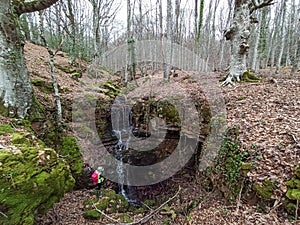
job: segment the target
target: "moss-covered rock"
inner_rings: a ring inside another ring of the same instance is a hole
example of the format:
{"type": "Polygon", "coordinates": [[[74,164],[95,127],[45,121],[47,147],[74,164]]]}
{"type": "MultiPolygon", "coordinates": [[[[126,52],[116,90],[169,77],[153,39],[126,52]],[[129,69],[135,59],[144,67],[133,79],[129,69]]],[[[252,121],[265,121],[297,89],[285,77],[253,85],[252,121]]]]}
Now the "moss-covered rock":
{"type": "Polygon", "coordinates": [[[258,196],[265,200],[271,200],[272,198],[272,196],[276,186],[275,185],[274,183],[267,179],[265,180],[264,180],[262,185],[256,184],[254,186],[254,190],[257,192],[258,196]]]}
{"type": "Polygon", "coordinates": [[[73,137],[65,137],[63,138],[62,149],[60,153],[60,154],[65,157],[65,159],[70,166],[72,173],[76,174],[78,175],[82,173],[83,167],[83,163],[81,151],[79,144],[78,144],[76,139],[73,137]]]}
{"type": "MultiPolygon", "coordinates": [[[[297,201],[300,201],[300,166],[299,164],[295,170],[294,175],[286,184],[288,188],[286,195],[287,199],[286,200],[286,208],[289,214],[293,215],[295,214],[296,206],[297,201]]],[[[298,214],[300,215],[300,208],[298,214]]]]}
{"type": "Polygon", "coordinates": [[[117,96],[121,91],[121,89],[116,85],[109,81],[107,82],[105,82],[101,83],[99,89],[100,87],[100,92],[110,97],[111,98],[113,98],[117,96]]]}
{"type": "Polygon", "coordinates": [[[94,209],[93,203],[97,208],[97,209],[107,214],[122,213],[120,219],[124,222],[128,221],[131,219],[128,217],[124,217],[123,213],[127,212],[129,208],[129,204],[126,200],[124,196],[120,194],[116,194],[116,192],[112,190],[108,189],[103,189],[102,192],[102,196],[100,199],[96,198],[94,199],[90,199],[84,202],[85,208],[85,210],[83,214],[85,218],[93,219],[97,219],[101,218],[101,214],[94,209]]]}
{"type": "Polygon", "coordinates": [[[11,141],[15,144],[7,147],[0,149],[0,204],[1,212],[7,216],[0,216],[0,224],[13,225],[24,224],[29,225],[34,224],[34,218],[35,214],[43,213],[53,205],[67,191],[71,190],[74,184],[74,180],[72,176],[68,165],[63,160],[58,157],[54,150],[44,147],[32,134],[23,132],[24,133],[14,133],[11,141]]]}
{"type": "Polygon", "coordinates": [[[50,94],[53,93],[53,88],[52,83],[46,81],[39,78],[36,78],[31,81],[33,85],[37,87],[40,91],[46,94],[50,94]]]}
{"type": "Polygon", "coordinates": [[[239,132],[237,127],[233,126],[228,128],[225,135],[224,139],[215,163],[217,165],[213,168],[208,170],[209,175],[212,179],[213,186],[217,187],[224,195],[226,199],[230,201],[235,200],[240,190],[242,182],[246,178],[246,174],[251,168],[251,163],[247,161],[250,153],[242,151],[240,142],[238,138],[239,132]]]}
{"type": "Polygon", "coordinates": [[[249,82],[260,82],[261,80],[259,77],[255,76],[252,72],[248,71],[247,71],[243,73],[242,77],[242,81],[249,82]]]}

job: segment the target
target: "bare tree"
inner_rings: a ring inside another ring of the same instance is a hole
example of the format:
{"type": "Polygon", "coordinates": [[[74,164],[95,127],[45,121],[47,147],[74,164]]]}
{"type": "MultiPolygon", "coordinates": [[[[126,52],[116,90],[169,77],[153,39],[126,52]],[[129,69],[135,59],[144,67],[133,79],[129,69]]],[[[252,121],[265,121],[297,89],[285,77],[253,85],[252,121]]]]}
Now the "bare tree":
{"type": "Polygon", "coordinates": [[[52,84],[55,98],[56,106],[56,127],[58,132],[62,131],[61,130],[62,116],[62,110],[60,98],[59,90],[55,74],[54,57],[55,55],[49,46],[45,38],[43,12],[41,11],[39,11],[40,25],[40,33],[41,37],[44,47],[46,47],[47,50],[49,55],[50,67],[50,72],[52,80],[52,84]]]}
{"type": "Polygon", "coordinates": [[[281,16],[280,21],[281,19],[280,30],[280,44],[279,53],[277,58],[276,69],[275,73],[277,74],[279,73],[282,60],[283,53],[285,45],[285,35],[286,31],[285,30],[286,12],[286,1],[283,1],[282,3],[281,12],[281,16]]]}
{"type": "Polygon", "coordinates": [[[165,48],[164,47],[165,53],[165,65],[164,76],[164,80],[169,80],[170,66],[172,52],[172,45],[171,47],[172,41],[172,2],[173,1],[169,0],[167,2],[167,21],[166,39],[164,44],[165,48]]]}
{"type": "Polygon", "coordinates": [[[231,41],[231,49],[230,70],[225,81],[221,84],[223,85],[232,84],[232,82],[241,80],[241,77],[245,71],[247,71],[246,63],[246,59],[249,47],[248,41],[251,34],[250,26],[251,22],[251,16],[254,11],[261,8],[274,4],[273,0],[266,0],[262,1],[256,0],[235,0],[234,18],[231,26],[225,33],[226,39],[231,41]]]}
{"type": "Polygon", "coordinates": [[[107,27],[109,24],[114,22],[116,15],[119,10],[119,8],[120,4],[114,0],[87,0],[91,3],[93,12],[92,22],[93,32],[93,45],[94,51],[93,56],[94,58],[98,57],[103,53],[103,49],[102,48],[107,45],[107,33],[107,27]],[[103,27],[103,33],[101,36],[101,27],[103,27]]]}

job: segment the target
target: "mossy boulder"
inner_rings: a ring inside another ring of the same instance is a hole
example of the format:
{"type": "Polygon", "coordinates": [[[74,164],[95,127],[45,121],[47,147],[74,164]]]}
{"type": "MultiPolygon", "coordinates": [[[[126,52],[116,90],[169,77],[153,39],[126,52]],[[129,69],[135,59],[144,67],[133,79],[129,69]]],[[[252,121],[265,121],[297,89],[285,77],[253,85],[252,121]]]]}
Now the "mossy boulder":
{"type": "Polygon", "coordinates": [[[214,187],[218,188],[225,196],[226,200],[230,201],[235,200],[238,195],[241,188],[242,182],[246,179],[246,175],[252,167],[251,166],[251,162],[248,161],[249,155],[247,151],[242,151],[241,144],[239,138],[239,131],[237,127],[233,126],[234,127],[229,127],[225,133],[224,139],[220,149],[219,148],[219,153],[215,160],[215,168],[209,168],[207,171],[210,178],[214,187]]]}
{"type": "Polygon", "coordinates": [[[273,193],[276,187],[276,185],[271,181],[267,179],[263,181],[262,185],[256,184],[254,185],[254,189],[260,198],[264,199],[265,200],[271,200],[272,198],[273,193]]]}
{"type": "MultiPolygon", "coordinates": [[[[286,195],[287,199],[286,200],[286,208],[288,212],[292,215],[294,215],[297,207],[296,206],[297,201],[300,201],[300,166],[299,164],[295,171],[293,176],[286,184],[288,188],[286,195]]],[[[299,212],[298,214],[300,214],[300,209],[299,212]]]]}
{"type": "Polygon", "coordinates": [[[13,145],[0,149],[0,206],[1,212],[6,216],[0,216],[0,224],[13,225],[30,225],[34,224],[34,218],[36,214],[43,213],[62,197],[65,192],[71,190],[75,184],[69,168],[65,161],[59,158],[54,150],[49,148],[45,148],[41,141],[36,138],[30,133],[23,132],[13,134],[11,140],[13,145]]]}
{"type": "MultiPolygon", "coordinates": [[[[83,216],[88,219],[99,219],[101,218],[101,214],[95,209],[93,205],[94,205],[98,208],[97,209],[107,214],[122,213],[123,213],[127,212],[129,208],[129,204],[123,195],[119,194],[116,194],[116,192],[112,190],[108,189],[103,189],[102,192],[102,197],[98,199],[98,198],[86,200],[84,203],[85,207],[85,212],[84,210],[83,216]]],[[[129,221],[130,218],[129,218],[122,216],[122,218],[119,218],[124,222],[129,221]]]]}
{"type": "Polygon", "coordinates": [[[242,81],[247,82],[260,82],[261,80],[261,79],[251,72],[249,71],[247,71],[243,73],[242,77],[242,81]]]}
{"type": "Polygon", "coordinates": [[[114,84],[110,81],[106,82],[101,83],[99,89],[100,87],[100,92],[110,97],[111,98],[115,98],[121,91],[121,90],[118,86],[114,84]]]}
{"type": "Polygon", "coordinates": [[[76,138],[69,136],[63,138],[62,149],[60,153],[61,155],[65,157],[65,159],[70,166],[70,168],[73,174],[78,175],[82,174],[83,167],[83,163],[81,151],[80,147],[76,139],[76,138]]]}

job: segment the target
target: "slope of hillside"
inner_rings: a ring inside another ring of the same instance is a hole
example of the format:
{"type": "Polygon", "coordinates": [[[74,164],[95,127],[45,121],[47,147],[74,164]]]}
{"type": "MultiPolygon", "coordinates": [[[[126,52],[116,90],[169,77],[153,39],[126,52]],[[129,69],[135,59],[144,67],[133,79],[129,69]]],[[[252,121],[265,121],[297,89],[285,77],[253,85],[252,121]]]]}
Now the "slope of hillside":
{"type": "MultiPolygon", "coordinates": [[[[185,188],[180,198],[196,202],[195,207],[186,214],[178,212],[175,220],[168,220],[170,224],[270,224],[291,224],[286,213],[282,210],[285,194],[288,188],[286,182],[292,177],[296,167],[300,162],[300,78],[299,73],[293,77],[284,75],[273,78],[265,78],[261,83],[239,84],[232,88],[228,87],[223,88],[223,93],[226,101],[227,117],[228,126],[235,126],[239,129],[242,150],[250,153],[253,166],[247,176],[250,181],[262,185],[265,180],[270,180],[276,185],[269,201],[273,204],[267,206],[264,210],[260,210],[257,204],[252,205],[245,197],[242,189],[239,199],[228,206],[224,204],[222,197],[214,193],[204,192],[201,183],[195,181],[180,185],[185,188]]],[[[82,217],[83,201],[89,195],[86,190],[82,190],[67,194],[50,212],[43,217],[41,224],[100,224],[97,222],[87,221],[82,217]]],[[[87,86],[111,79],[110,75],[106,74],[97,79],[88,77],[88,65],[82,61],[74,68],[68,68],[68,58],[65,54],[60,52],[55,59],[55,63],[65,68],[74,69],[79,69],[85,77],[84,82],[72,78],[72,73],[66,73],[56,68],[57,81],[60,86],[63,102],[71,101],[74,92],[82,90],[87,86]]],[[[43,80],[51,84],[51,78],[49,73],[48,56],[47,51],[42,47],[27,43],[25,47],[26,61],[33,81],[43,80]]],[[[37,96],[42,103],[54,108],[54,98],[52,94],[45,91],[38,85],[34,85],[37,96]]],[[[160,222],[169,216],[157,214],[150,220],[149,224],[164,224],[160,222]]],[[[0,121],[6,119],[0,117],[0,121]]],[[[180,203],[177,202],[174,207],[180,203]]]]}

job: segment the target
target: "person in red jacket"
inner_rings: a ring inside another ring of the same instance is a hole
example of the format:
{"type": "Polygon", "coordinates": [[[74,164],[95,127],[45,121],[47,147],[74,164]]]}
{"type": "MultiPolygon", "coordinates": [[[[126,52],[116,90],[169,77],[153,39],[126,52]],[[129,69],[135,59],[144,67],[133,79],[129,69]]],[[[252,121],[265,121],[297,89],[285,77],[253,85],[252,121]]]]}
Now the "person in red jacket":
{"type": "Polygon", "coordinates": [[[92,175],[92,180],[93,182],[96,186],[96,192],[97,198],[100,198],[101,196],[101,189],[104,182],[104,177],[102,176],[104,169],[102,166],[99,166],[94,172],[92,175]]]}

